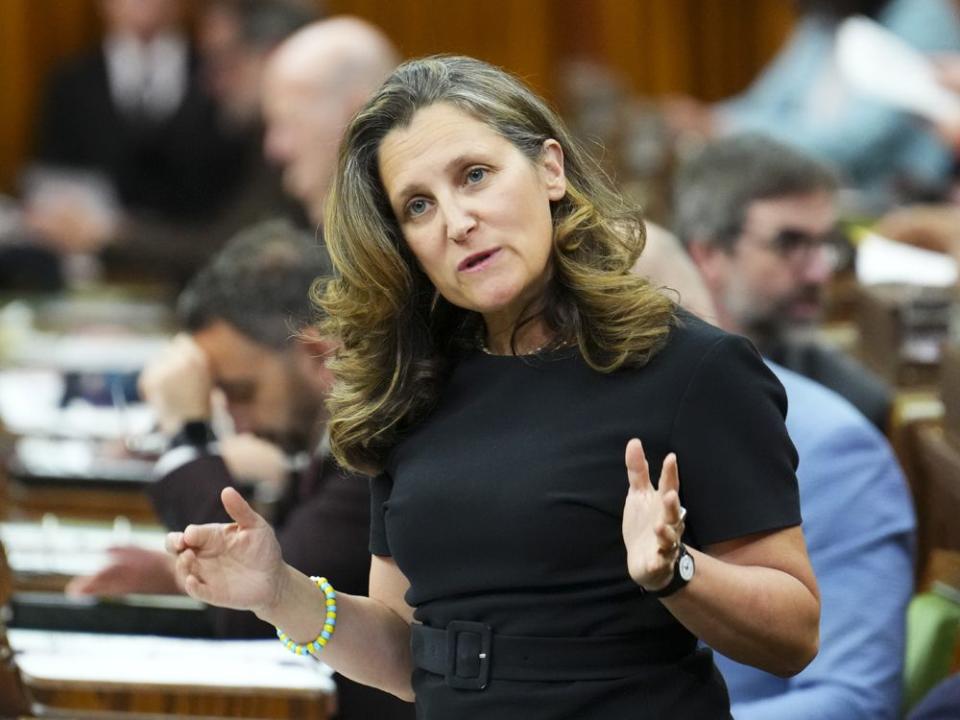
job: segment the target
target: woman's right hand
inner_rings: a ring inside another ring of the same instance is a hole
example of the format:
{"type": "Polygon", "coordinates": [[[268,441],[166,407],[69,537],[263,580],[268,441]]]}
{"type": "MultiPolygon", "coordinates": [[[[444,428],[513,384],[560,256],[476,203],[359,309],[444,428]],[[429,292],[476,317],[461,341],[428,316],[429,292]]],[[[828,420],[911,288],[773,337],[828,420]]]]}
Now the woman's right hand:
{"type": "Polygon", "coordinates": [[[190,596],[212,605],[258,612],[265,611],[276,605],[282,595],[286,574],[279,544],[271,526],[257,514],[234,488],[228,487],[220,493],[224,507],[234,522],[227,524],[188,525],[183,532],[169,532],[166,541],[166,550],[176,556],[175,569],[178,581],[190,596]]]}

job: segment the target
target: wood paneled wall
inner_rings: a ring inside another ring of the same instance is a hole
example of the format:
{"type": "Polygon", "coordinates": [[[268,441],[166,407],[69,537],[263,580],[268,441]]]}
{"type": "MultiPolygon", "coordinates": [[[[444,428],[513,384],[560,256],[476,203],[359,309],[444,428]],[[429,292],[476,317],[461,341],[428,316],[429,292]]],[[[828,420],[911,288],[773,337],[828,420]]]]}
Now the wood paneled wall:
{"type": "MultiPolygon", "coordinates": [[[[723,97],[743,88],[774,52],[792,25],[790,0],[326,0],[320,3],[331,13],[353,13],[380,25],[393,38],[406,58],[445,51],[473,55],[512,70],[550,98],[557,93],[556,69],[565,58],[588,58],[611,65],[627,78],[634,92],[650,95],[686,93],[708,100],[723,97]]],[[[1,0],[0,13],[0,191],[10,192],[32,142],[31,123],[36,111],[44,77],[59,60],[96,41],[99,29],[95,0],[1,0]]]]}
{"type": "Polygon", "coordinates": [[[22,162],[29,154],[33,138],[31,125],[42,93],[43,81],[50,69],[63,58],[90,44],[99,34],[99,23],[94,0],[1,0],[0,5],[0,104],[0,191],[10,192],[22,162]]]}

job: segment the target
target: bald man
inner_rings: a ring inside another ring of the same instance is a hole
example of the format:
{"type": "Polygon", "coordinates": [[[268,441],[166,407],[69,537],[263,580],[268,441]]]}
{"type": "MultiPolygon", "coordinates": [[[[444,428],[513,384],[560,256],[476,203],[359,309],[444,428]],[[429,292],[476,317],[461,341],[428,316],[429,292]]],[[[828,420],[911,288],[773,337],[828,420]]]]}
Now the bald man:
{"type": "Polygon", "coordinates": [[[266,69],[263,90],[263,111],[266,127],[265,150],[269,158],[282,166],[285,190],[302,202],[313,222],[322,222],[323,206],[335,171],[338,148],[342,134],[352,117],[395,67],[399,58],[390,41],[376,27],[354,17],[342,16],[310,24],[287,39],[275,52],[266,69]]]}
{"type": "Polygon", "coordinates": [[[683,247],[671,232],[647,220],[646,225],[646,242],[643,252],[634,265],[633,272],[649,279],[653,285],[661,288],[684,307],[706,321],[717,324],[716,309],[711,296],[698,270],[683,247]]]}

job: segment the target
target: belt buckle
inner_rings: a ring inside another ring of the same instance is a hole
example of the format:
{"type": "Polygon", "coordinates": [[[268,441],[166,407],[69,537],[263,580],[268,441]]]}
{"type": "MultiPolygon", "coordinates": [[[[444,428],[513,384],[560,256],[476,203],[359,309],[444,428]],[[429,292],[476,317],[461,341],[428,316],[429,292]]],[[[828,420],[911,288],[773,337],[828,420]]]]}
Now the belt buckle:
{"type": "Polygon", "coordinates": [[[477,690],[484,690],[489,682],[492,644],[492,628],[484,623],[465,621],[450,621],[447,626],[447,666],[445,676],[445,681],[449,687],[460,689],[477,690]]]}

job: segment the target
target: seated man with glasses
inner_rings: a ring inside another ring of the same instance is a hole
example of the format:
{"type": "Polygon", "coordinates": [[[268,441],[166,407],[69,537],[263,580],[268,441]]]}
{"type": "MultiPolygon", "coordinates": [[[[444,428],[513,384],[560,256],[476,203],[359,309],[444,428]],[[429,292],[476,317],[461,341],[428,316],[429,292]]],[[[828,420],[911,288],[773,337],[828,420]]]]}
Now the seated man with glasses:
{"type": "Polygon", "coordinates": [[[681,171],[676,194],[674,230],[690,252],[712,294],[719,296],[717,325],[750,338],[765,357],[830,388],[848,400],[882,431],[886,431],[891,404],[891,388],[852,358],[818,343],[813,336],[821,314],[823,290],[850,248],[837,225],[836,195],[837,181],[831,170],[820,162],[761,134],[746,134],[714,142],[681,171]]]}
{"type": "MultiPolygon", "coordinates": [[[[736,720],[896,720],[900,703],[905,641],[905,612],[913,589],[914,517],[909,491],[888,442],[840,393],[852,399],[870,399],[871,379],[852,362],[811,344],[809,352],[830,372],[816,378],[836,388],[838,394],[769,360],[774,351],[792,342],[795,329],[813,326],[818,316],[820,294],[844,248],[836,241],[835,179],[819,162],[757,135],[720,140],[682,168],[675,191],[676,229],[701,275],[714,307],[712,319],[725,330],[751,336],[786,390],[788,406],[786,425],[800,458],[797,473],[805,541],[821,592],[820,654],[807,668],[792,678],[782,678],[742,665],[721,655],[714,656],[728,686],[736,720]]],[[[881,387],[873,404],[875,423],[887,404],[881,387]]]]}

